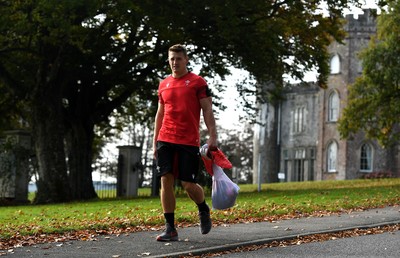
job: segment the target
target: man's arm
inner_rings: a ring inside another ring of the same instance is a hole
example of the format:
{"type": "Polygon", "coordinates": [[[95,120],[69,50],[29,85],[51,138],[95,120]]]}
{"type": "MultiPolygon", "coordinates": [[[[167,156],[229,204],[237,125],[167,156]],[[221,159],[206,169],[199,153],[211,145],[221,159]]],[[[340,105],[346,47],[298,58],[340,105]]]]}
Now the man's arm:
{"type": "Polygon", "coordinates": [[[217,137],[216,124],[212,107],[212,99],[211,97],[207,97],[200,100],[200,103],[203,113],[204,120],[208,130],[209,136],[209,140],[208,138],[207,142],[209,149],[212,149],[217,148],[217,137]]]}
{"type": "Polygon", "coordinates": [[[156,158],[157,150],[157,140],[159,132],[161,128],[162,123],[164,116],[164,105],[159,102],[157,112],[155,118],[154,132],[153,145],[153,150],[154,158],[156,158]]]}

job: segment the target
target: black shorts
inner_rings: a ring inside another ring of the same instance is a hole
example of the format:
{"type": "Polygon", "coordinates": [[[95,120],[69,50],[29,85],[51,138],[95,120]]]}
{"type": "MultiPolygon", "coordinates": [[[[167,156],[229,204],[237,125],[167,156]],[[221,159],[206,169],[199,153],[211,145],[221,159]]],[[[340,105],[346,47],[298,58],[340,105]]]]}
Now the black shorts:
{"type": "Polygon", "coordinates": [[[158,176],[161,176],[167,173],[173,173],[175,177],[182,181],[191,182],[195,183],[198,175],[199,169],[200,158],[199,147],[186,145],[176,144],[166,142],[158,141],[157,144],[157,156],[158,176]]]}

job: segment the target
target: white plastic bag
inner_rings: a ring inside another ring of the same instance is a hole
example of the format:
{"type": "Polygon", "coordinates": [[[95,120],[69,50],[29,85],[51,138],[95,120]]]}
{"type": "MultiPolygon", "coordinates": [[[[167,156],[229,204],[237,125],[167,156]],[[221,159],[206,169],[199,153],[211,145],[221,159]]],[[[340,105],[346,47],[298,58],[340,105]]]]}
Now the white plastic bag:
{"type": "Polygon", "coordinates": [[[222,168],[217,165],[213,164],[213,170],[214,174],[212,178],[213,182],[212,183],[212,207],[215,209],[221,210],[230,208],[234,206],[236,199],[240,189],[238,185],[231,181],[229,177],[225,174],[222,168]]]}

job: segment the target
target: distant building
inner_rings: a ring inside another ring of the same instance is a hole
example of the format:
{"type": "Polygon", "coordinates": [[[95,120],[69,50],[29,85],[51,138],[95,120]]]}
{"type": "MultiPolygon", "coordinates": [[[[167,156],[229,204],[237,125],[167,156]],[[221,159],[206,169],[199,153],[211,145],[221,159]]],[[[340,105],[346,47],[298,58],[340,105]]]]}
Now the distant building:
{"type": "MultiPolygon", "coordinates": [[[[392,173],[400,177],[400,144],[391,148],[385,149],[381,148],[376,141],[366,139],[362,133],[358,133],[351,139],[341,139],[337,127],[337,122],[346,103],[348,85],[354,83],[355,79],[360,75],[362,70],[361,63],[357,56],[360,50],[367,46],[371,36],[376,33],[376,21],[370,14],[370,10],[364,10],[364,14],[356,18],[351,15],[346,16],[347,22],[344,29],[348,34],[342,45],[336,42],[330,45],[329,50],[331,57],[330,65],[331,73],[328,79],[328,88],[324,90],[311,83],[307,86],[293,85],[285,91],[283,99],[279,105],[278,112],[272,110],[270,117],[279,116],[277,135],[279,158],[278,170],[276,174],[280,174],[281,181],[338,180],[360,178],[369,173],[382,171],[392,173]]],[[[254,155],[254,164],[260,164],[261,160],[257,160],[263,155],[254,155]]],[[[256,130],[255,137],[260,134],[256,130]]],[[[257,126],[261,130],[266,130],[257,126]]],[[[254,171],[255,176],[258,171],[254,171]]],[[[261,180],[265,181],[265,177],[261,180]]]]}

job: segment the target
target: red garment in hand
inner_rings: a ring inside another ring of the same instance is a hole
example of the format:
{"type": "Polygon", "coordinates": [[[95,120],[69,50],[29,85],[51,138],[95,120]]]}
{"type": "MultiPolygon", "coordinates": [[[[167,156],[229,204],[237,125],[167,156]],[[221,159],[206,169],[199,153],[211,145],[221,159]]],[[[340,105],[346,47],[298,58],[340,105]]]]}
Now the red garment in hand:
{"type": "Polygon", "coordinates": [[[213,175],[213,163],[217,165],[222,168],[230,169],[232,168],[232,164],[231,163],[225,155],[220,149],[217,148],[213,150],[208,150],[206,156],[202,155],[202,159],[206,170],[212,177],[213,175]]]}

